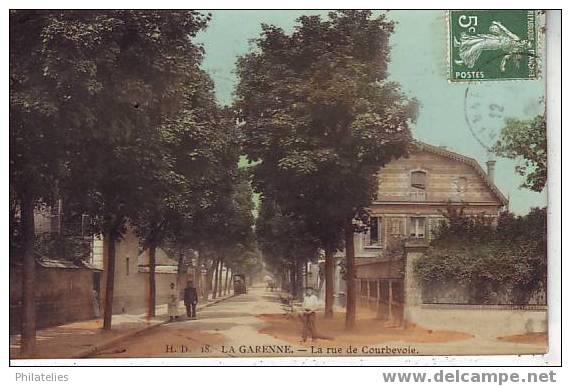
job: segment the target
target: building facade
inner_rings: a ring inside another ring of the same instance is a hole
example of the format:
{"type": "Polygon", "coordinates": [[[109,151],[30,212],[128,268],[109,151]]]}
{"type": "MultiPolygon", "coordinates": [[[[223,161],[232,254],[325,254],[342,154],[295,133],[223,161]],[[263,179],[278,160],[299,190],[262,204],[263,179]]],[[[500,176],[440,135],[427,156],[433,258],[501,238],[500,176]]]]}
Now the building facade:
{"type": "MultiPolygon", "coordinates": [[[[494,173],[495,161],[488,161],[486,171],[472,158],[415,140],[408,157],[395,160],[380,169],[377,175],[378,193],[368,211],[370,215],[370,226],[367,232],[355,235],[356,274],[359,305],[377,310],[379,318],[398,324],[404,321],[404,305],[408,289],[405,284],[406,266],[405,242],[421,246],[428,244],[450,207],[462,208],[464,214],[488,216],[493,221],[508,204],[508,200],[494,184],[494,173]]],[[[344,297],[344,282],[339,286],[341,305],[344,297]]],[[[345,256],[342,251],[338,256],[340,260],[345,256]]]]}
{"type": "Polygon", "coordinates": [[[380,170],[377,177],[379,187],[376,199],[369,209],[371,217],[371,226],[368,232],[356,235],[356,252],[358,257],[369,258],[381,257],[398,241],[407,238],[430,240],[434,232],[450,206],[462,207],[465,214],[497,217],[509,202],[495,185],[493,179],[495,161],[488,161],[486,172],[474,159],[437,147],[416,141],[408,158],[402,158],[392,161],[380,170]]]}
{"type": "MultiPolygon", "coordinates": [[[[132,228],[129,227],[121,240],[116,243],[116,248],[114,280],[113,314],[130,313],[142,313],[146,311],[149,299],[149,264],[148,249],[142,250],[140,246],[140,241],[132,228]]],[[[167,304],[170,291],[170,284],[174,283],[181,294],[188,278],[187,270],[179,271],[177,260],[171,258],[162,248],[157,248],[156,255],[155,279],[156,283],[156,305],[167,304]]],[[[91,261],[92,265],[102,270],[100,282],[96,284],[96,291],[100,301],[102,315],[103,311],[107,273],[107,264],[105,250],[105,241],[99,237],[94,237],[91,261]]]]}

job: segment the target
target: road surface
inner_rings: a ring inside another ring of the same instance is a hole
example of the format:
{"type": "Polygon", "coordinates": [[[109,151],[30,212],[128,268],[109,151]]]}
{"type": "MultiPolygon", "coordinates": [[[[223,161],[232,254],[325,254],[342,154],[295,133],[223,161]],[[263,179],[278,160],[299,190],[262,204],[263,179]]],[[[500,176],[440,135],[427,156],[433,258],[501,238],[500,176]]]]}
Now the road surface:
{"type": "MultiPolygon", "coordinates": [[[[197,320],[188,320],[181,316],[182,320],[162,325],[140,335],[128,339],[113,347],[107,348],[93,357],[223,357],[260,356],[260,350],[265,350],[265,354],[272,354],[267,351],[276,351],[287,350],[290,343],[276,339],[268,335],[259,333],[260,329],[264,326],[264,322],[257,317],[262,314],[284,314],[282,307],[278,301],[276,293],[268,292],[265,288],[254,287],[246,294],[234,296],[199,312],[197,320]]],[[[305,347],[300,347],[303,352],[307,351],[305,347]]]]}
{"type": "Polygon", "coordinates": [[[319,333],[336,335],[333,339],[300,344],[301,324],[296,318],[288,320],[283,317],[285,313],[275,292],[270,292],[261,287],[250,288],[247,294],[235,296],[208,307],[199,312],[197,320],[187,320],[184,316],[178,321],[162,325],[125,340],[94,355],[95,358],[205,357],[211,358],[289,356],[308,356],[347,355],[347,346],[359,347],[358,351],[350,354],[357,356],[405,355],[406,351],[391,354],[381,351],[383,348],[414,349],[416,355],[461,355],[482,353],[507,354],[521,354],[536,353],[542,350],[541,346],[519,343],[502,342],[490,337],[482,337],[463,334],[469,337],[456,340],[446,338],[460,333],[426,330],[422,331],[385,328],[375,320],[361,321],[361,325],[368,324],[367,331],[344,333],[341,321],[330,329],[324,320],[318,320],[319,333]],[[272,335],[267,334],[268,323],[261,319],[262,314],[274,319],[272,335]],[[320,351],[314,347],[322,347],[320,351]]]}

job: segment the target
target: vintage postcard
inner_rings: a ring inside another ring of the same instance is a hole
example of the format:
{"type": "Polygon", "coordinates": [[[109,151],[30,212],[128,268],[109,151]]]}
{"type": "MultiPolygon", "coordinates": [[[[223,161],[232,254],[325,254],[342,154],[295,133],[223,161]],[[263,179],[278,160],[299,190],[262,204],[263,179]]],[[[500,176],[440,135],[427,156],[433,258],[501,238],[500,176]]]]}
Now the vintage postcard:
{"type": "Polygon", "coordinates": [[[9,183],[10,364],[17,366],[23,360],[67,359],[140,358],[235,358],[357,357],[545,354],[550,350],[548,307],[548,257],[547,138],[549,110],[546,106],[548,12],[537,10],[212,10],[27,10],[10,10],[9,183]]]}

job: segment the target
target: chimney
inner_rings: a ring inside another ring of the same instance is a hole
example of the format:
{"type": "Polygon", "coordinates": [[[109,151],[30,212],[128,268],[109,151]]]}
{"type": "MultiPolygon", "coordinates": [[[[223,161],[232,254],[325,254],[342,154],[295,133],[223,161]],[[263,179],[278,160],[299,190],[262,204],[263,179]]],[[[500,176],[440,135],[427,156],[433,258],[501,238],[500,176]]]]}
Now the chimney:
{"type": "Polygon", "coordinates": [[[486,162],[487,168],[487,173],[488,177],[491,182],[494,182],[495,167],[496,161],[494,160],[489,160],[486,162]]]}

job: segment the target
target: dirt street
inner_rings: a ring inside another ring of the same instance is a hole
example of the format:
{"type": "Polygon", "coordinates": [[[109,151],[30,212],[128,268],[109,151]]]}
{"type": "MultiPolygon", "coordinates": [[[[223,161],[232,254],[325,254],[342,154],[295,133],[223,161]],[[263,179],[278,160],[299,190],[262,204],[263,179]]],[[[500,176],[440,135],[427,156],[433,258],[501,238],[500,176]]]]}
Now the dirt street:
{"type": "Polygon", "coordinates": [[[277,294],[260,287],[254,287],[246,294],[233,297],[200,311],[197,320],[182,320],[166,324],[123,341],[94,355],[98,358],[131,357],[235,357],[337,355],[369,356],[374,355],[442,355],[485,353],[535,353],[545,349],[542,342],[524,342],[500,339],[493,340],[458,332],[442,330],[438,331],[427,330],[419,326],[407,329],[384,326],[370,314],[362,311],[356,329],[349,334],[343,330],[343,314],[339,312],[333,320],[325,320],[318,314],[317,325],[320,333],[328,338],[301,343],[301,322],[296,318],[287,316],[277,298],[277,294]],[[350,346],[354,351],[348,352],[350,346]]]}

